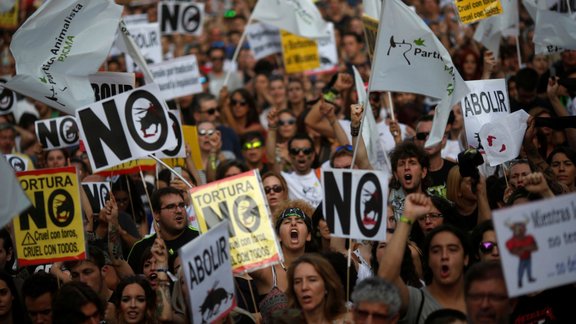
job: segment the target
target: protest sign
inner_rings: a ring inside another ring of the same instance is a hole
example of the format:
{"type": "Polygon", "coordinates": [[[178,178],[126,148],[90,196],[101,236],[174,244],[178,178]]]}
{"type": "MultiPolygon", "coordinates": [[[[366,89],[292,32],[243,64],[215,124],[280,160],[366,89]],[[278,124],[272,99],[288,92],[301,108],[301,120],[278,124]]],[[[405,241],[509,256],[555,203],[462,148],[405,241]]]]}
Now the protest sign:
{"type": "Polygon", "coordinates": [[[158,14],[160,22],[160,30],[163,35],[177,33],[196,35],[201,35],[204,21],[204,4],[195,2],[162,1],[158,3],[158,14]]]}
{"type": "Polygon", "coordinates": [[[490,80],[465,81],[471,92],[464,97],[461,101],[462,114],[464,118],[467,142],[469,146],[477,148],[480,142],[478,133],[483,125],[497,119],[504,118],[511,113],[505,79],[494,79],[490,80]]]}
{"type": "Polygon", "coordinates": [[[265,267],[280,260],[279,248],[270,218],[270,214],[258,171],[254,170],[201,186],[195,187],[191,190],[191,197],[202,233],[204,233],[225,219],[230,221],[229,231],[230,231],[231,260],[233,272],[238,273],[265,267]]]}
{"type": "Polygon", "coordinates": [[[100,72],[95,74],[90,75],[89,78],[92,88],[94,92],[96,101],[99,101],[133,89],[135,88],[135,73],[109,72],[100,72]]]}
{"type": "Polygon", "coordinates": [[[0,228],[4,227],[11,221],[15,214],[22,212],[30,206],[30,202],[16,179],[15,172],[4,158],[0,157],[0,188],[4,188],[2,196],[0,195],[0,214],[0,228]]]}
{"type": "Polygon", "coordinates": [[[58,148],[64,148],[78,145],[79,139],[78,126],[75,118],[71,116],[65,116],[56,118],[36,120],[35,125],[35,130],[37,138],[44,149],[48,150],[58,148]]]}
{"type": "Polygon", "coordinates": [[[502,6],[499,0],[459,0],[455,3],[461,21],[465,24],[471,23],[496,15],[501,14],[503,11],[502,6]]]}
{"type": "Polygon", "coordinates": [[[32,203],[32,207],[15,217],[13,221],[14,236],[19,266],[23,266],[73,260],[80,260],[85,258],[85,247],[84,232],[78,180],[75,166],[55,169],[44,169],[17,173],[18,181],[32,203]]]}
{"type": "Polygon", "coordinates": [[[172,148],[177,145],[176,137],[169,121],[166,104],[156,84],[150,84],[112,97],[77,110],[76,116],[82,139],[88,153],[93,171],[97,172],[121,163],[146,156],[155,152],[172,148]]]}
{"type": "Polygon", "coordinates": [[[338,60],[338,52],[337,50],[333,23],[328,23],[327,33],[326,31],[327,36],[318,38],[317,37],[316,42],[318,47],[318,51],[320,58],[320,67],[317,68],[311,71],[307,71],[306,75],[318,74],[319,73],[333,72],[337,68],[338,60]]]}
{"type": "Polygon", "coordinates": [[[102,208],[104,208],[106,201],[110,199],[111,188],[109,182],[83,182],[82,186],[92,208],[94,214],[99,213],[102,208]]]}
{"type": "Polygon", "coordinates": [[[524,137],[527,127],[527,121],[529,117],[528,113],[523,110],[519,110],[511,114],[502,117],[483,125],[479,131],[479,138],[486,155],[486,159],[490,166],[495,166],[514,159],[520,154],[524,137]]]}
{"type": "Polygon", "coordinates": [[[96,172],[99,175],[106,177],[125,174],[129,174],[136,173],[140,171],[156,171],[156,162],[152,159],[137,159],[133,160],[119,164],[110,168],[106,168],[100,171],[96,172]]]}
{"type": "Polygon", "coordinates": [[[381,241],[386,239],[387,209],[386,200],[388,196],[388,176],[385,172],[379,171],[339,169],[323,170],[322,179],[322,185],[324,189],[323,214],[331,234],[337,237],[349,238],[363,240],[374,240],[381,241]]]}
{"type": "Polygon", "coordinates": [[[163,96],[167,100],[202,92],[202,85],[200,81],[200,73],[196,58],[194,55],[188,55],[167,61],[151,65],[148,66],[154,78],[154,82],[158,85],[163,96]]]}
{"type": "Polygon", "coordinates": [[[14,170],[15,171],[23,171],[34,170],[32,161],[26,156],[27,155],[17,153],[15,154],[5,154],[4,156],[6,159],[8,163],[14,170]]]}
{"type": "Polygon", "coordinates": [[[6,115],[12,113],[17,101],[16,93],[9,89],[1,86],[9,80],[10,76],[2,76],[0,79],[0,115],[6,115]]]}
{"type": "Polygon", "coordinates": [[[179,254],[184,263],[182,267],[187,284],[188,296],[194,296],[194,298],[188,298],[193,323],[213,323],[224,317],[236,306],[234,280],[232,272],[228,230],[229,222],[225,220],[210,230],[202,235],[200,239],[190,241],[180,249],[179,254]]]}
{"type": "MultiPolygon", "coordinates": [[[[197,130],[196,126],[182,125],[182,131],[185,143],[189,146],[190,150],[190,158],[191,158],[195,168],[198,170],[203,170],[204,168],[202,162],[200,149],[198,139],[197,130]]],[[[187,168],[186,162],[184,158],[163,158],[162,161],[172,168],[176,167],[180,167],[187,168]]]]}
{"type": "Polygon", "coordinates": [[[148,18],[148,14],[147,13],[144,13],[140,14],[125,15],[122,18],[127,25],[145,24],[150,22],[148,18]]]}
{"type": "Polygon", "coordinates": [[[165,158],[169,159],[174,158],[186,158],[186,152],[184,140],[183,136],[181,119],[179,110],[167,110],[170,120],[170,127],[173,129],[177,144],[173,147],[165,150],[159,151],[154,154],[156,157],[164,159],[165,158]]]}
{"type": "Polygon", "coordinates": [[[573,193],[504,209],[495,210],[492,217],[498,240],[498,245],[509,297],[514,297],[546,289],[576,282],[576,194],[573,193]]]}
{"type": "Polygon", "coordinates": [[[365,14],[362,17],[364,31],[368,52],[371,58],[373,57],[374,53],[375,46],[377,38],[378,28],[378,20],[365,14]]]}
{"type": "MultiPolygon", "coordinates": [[[[125,25],[136,46],[142,56],[145,63],[150,64],[159,63],[163,61],[161,43],[161,37],[159,27],[159,23],[149,23],[143,24],[125,25]]],[[[135,62],[132,55],[126,55],[126,68],[128,72],[134,72],[136,69],[136,64],[139,62],[135,62]]],[[[123,41],[122,47],[126,49],[126,41],[123,41]]]]}
{"type": "Polygon", "coordinates": [[[281,29],[281,38],[283,54],[284,67],[287,74],[298,73],[314,69],[320,67],[320,57],[318,51],[318,47],[315,41],[310,39],[291,34],[281,29]]]}
{"type": "Polygon", "coordinates": [[[279,28],[261,23],[254,23],[245,27],[246,29],[246,35],[255,59],[258,60],[270,55],[282,52],[282,47],[279,28]]]}
{"type": "MultiPolygon", "coordinates": [[[[13,1],[11,8],[3,8],[7,10],[0,11],[0,28],[9,30],[18,28],[18,22],[19,10],[20,6],[19,1],[13,1]]],[[[6,1],[9,2],[11,1],[6,1]]]]}

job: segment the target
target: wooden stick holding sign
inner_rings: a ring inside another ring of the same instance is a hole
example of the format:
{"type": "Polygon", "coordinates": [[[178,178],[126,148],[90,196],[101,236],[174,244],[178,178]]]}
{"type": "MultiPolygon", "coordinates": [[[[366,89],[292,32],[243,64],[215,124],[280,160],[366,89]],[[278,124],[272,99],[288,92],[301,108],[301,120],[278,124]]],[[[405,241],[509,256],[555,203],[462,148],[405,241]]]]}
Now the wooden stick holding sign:
{"type": "Polygon", "coordinates": [[[191,189],[195,187],[187,181],[184,177],[173,169],[160,159],[156,157],[153,155],[149,155],[149,157],[155,160],[166,168],[173,174],[175,175],[182,181],[191,189]]]}
{"type": "MultiPolygon", "coordinates": [[[[246,28],[244,28],[244,30],[239,41],[237,46],[236,47],[232,58],[232,62],[236,61],[239,54],[239,52],[246,37],[246,28]]],[[[226,74],[223,85],[227,86],[232,71],[233,70],[229,69],[226,74]]],[[[251,14],[250,17],[247,23],[246,22],[246,26],[249,26],[252,22],[253,19],[251,14]]]]}

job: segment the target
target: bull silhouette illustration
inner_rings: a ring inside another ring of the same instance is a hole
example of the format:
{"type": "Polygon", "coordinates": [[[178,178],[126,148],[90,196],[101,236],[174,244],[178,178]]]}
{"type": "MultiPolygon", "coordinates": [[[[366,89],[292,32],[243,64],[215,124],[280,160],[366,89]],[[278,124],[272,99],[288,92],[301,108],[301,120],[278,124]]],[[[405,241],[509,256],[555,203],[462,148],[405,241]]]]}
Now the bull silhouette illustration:
{"type": "Polygon", "coordinates": [[[74,205],[72,199],[70,199],[64,198],[63,200],[57,199],[55,200],[59,205],[56,206],[56,211],[57,219],[60,221],[65,221],[68,217],[68,216],[72,214],[74,209],[74,205]]]}
{"type": "Polygon", "coordinates": [[[364,202],[364,209],[363,218],[362,222],[366,225],[376,225],[377,220],[380,216],[380,212],[382,205],[381,196],[379,191],[377,190],[371,193],[369,190],[364,189],[364,192],[370,194],[369,199],[364,202]],[[370,213],[373,213],[371,217],[370,218],[370,213]]]}
{"type": "Polygon", "coordinates": [[[159,130],[160,121],[163,117],[163,114],[161,110],[161,107],[157,107],[151,103],[150,103],[148,108],[133,108],[138,111],[136,114],[144,114],[138,121],[141,126],[140,130],[142,131],[144,138],[150,137],[155,135],[159,130]],[[149,134],[148,135],[147,131],[153,124],[155,129],[153,133],[149,134]]]}
{"type": "Polygon", "coordinates": [[[234,295],[233,293],[229,293],[223,288],[216,288],[219,283],[217,280],[213,285],[212,289],[208,290],[207,295],[204,301],[200,307],[200,310],[202,314],[203,323],[208,323],[208,320],[212,318],[219,310],[220,307],[227,301],[232,299],[234,295]]]}

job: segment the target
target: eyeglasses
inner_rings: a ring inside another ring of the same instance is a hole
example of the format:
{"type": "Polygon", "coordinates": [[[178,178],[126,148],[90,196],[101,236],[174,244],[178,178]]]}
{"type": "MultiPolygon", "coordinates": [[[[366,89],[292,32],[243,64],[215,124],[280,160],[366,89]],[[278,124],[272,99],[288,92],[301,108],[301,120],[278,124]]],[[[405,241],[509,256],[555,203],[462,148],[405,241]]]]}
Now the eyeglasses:
{"type": "Polygon", "coordinates": [[[204,136],[208,135],[209,136],[213,135],[216,131],[215,129],[200,129],[199,128],[198,133],[200,136],[204,136]]]}
{"type": "Polygon", "coordinates": [[[186,204],[183,202],[176,204],[175,203],[169,204],[165,206],[160,208],[162,210],[170,210],[172,211],[178,209],[176,208],[184,209],[186,208],[186,204]]]}
{"type": "Polygon", "coordinates": [[[338,152],[344,151],[352,153],[353,152],[353,148],[352,145],[341,145],[343,146],[338,146],[335,151],[335,153],[340,153],[338,152]]]}
{"type": "Polygon", "coordinates": [[[495,294],[489,293],[485,294],[481,293],[469,293],[465,295],[467,299],[472,302],[480,302],[484,300],[486,298],[491,302],[503,302],[508,300],[508,296],[507,295],[499,294],[495,294]]]}
{"type": "Polygon", "coordinates": [[[268,186],[264,187],[265,194],[270,194],[273,190],[273,192],[278,193],[282,192],[285,189],[281,186],[279,185],[274,185],[271,187],[268,186]]]}
{"type": "Polygon", "coordinates": [[[256,141],[252,142],[244,143],[243,148],[245,150],[255,149],[258,148],[262,147],[263,143],[260,141],[256,141]]]}
{"type": "Polygon", "coordinates": [[[417,140],[421,140],[422,141],[427,139],[430,133],[428,132],[420,132],[416,133],[416,136],[415,136],[417,140]]]}
{"type": "Polygon", "coordinates": [[[313,149],[309,147],[307,148],[290,148],[289,151],[290,154],[295,156],[302,152],[305,155],[309,155],[313,153],[313,149]]]}
{"type": "Polygon", "coordinates": [[[366,321],[370,316],[372,317],[372,321],[376,323],[383,322],[384,322],[392,317],[387,314],[381,314],[367,311],[363,310],[355,309],[354,311],[356,315],[355,317],[361,321],[366,321]]]}
{"type": "Polygon", "coordinates": [[[239,100],[231,99],[230,103],[231,103],[232,106],[240,105],[243,106],[244,106],[248,103],[244,100],[239,100]]]}
{"type": "Polygon", "coordinates": [[[283,120],[279,120],[278,123],[279,126],[290,125],[294,125],[296,123],[296,119],[292,118],[291,119],[283,120]]]}
{"type": "Polygon", "coordinates": [[[217,109],[218,108],[211,108],[204,111],[201,111],[201,113],[206,113],[210,115],[214,115],[216,113],[217,109]]]}
{"type": "Polygon", "coordinates": [[[428,220],[434,221],[438,219],[443,218],[443,215],[438,213],[429,213],[423,216],[418,219],[420,221],[424,221],[430,219],[428,220]]]}
{"type": "Polygon", "coordinates": [[[224,59],[224,57],[211,57],[211,60],[214,61],[223,61],[224,59]]]}
{"type": "Polygon", "coordinates": [[[485,242],[481,242],[479,246],[480,251],[484,254],[488,254],[492,253],[493,250],[496,246],[497,248],[497,243],[490,241],[483,241],[485,242]]]}

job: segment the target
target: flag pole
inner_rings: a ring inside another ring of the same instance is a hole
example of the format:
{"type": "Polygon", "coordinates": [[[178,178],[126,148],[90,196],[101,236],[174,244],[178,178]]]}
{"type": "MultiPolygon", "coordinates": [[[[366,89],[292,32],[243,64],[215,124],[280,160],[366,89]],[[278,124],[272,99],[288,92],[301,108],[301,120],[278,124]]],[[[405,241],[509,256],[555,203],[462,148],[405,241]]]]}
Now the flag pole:
{"type": "MultiPolygon", "coordinates": [[[[232,58],[232,62],[236,61],[239,54],[240,49],[241,49],[246,36],[246,32],[247,28],[252,22],[253,19],[251,14],[249,19],[244,28],[244,30],[239,41],[237,46],[236,47],[232,58]]],[[[224,81],[223,86],[227,86],[232,70],[228,70],[225,77],[224,81]]]]}
{"type": "Polygon", "coordinates": [[[172,168],[162,161],[162,160],[151,154],[148,156],[164,166],[166,168],[173,174],[175,175],[182,181],[191,189],[194,187],[181,175],[172,168]]]}
{"type": "Polygon", "coordinates": [[[518,67],[519,69],[522,68],[521,52],[520,49],[519,36],[517,35],[515,36],[516,40],[516,47],[518,63],[519,66],[518,67]]]}

